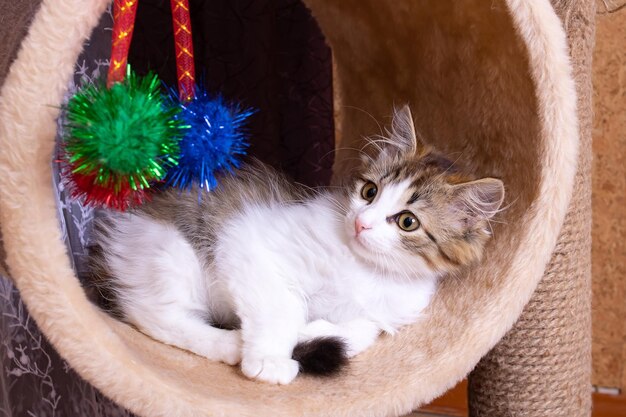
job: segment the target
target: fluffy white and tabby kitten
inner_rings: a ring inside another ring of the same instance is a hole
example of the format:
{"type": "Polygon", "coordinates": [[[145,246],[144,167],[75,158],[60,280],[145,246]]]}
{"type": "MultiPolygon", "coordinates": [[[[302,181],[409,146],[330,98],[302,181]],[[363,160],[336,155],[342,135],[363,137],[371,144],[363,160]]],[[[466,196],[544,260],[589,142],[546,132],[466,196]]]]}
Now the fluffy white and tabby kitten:
{"type": "Polygon", "coordinates": [[[498,211],[505,192],[501,180],[490,178],[475,180],[459,171],[456,165],[417,140],[408,107],[396,112],[388,140],[375,158],[366,160],[355,178],[342,188],[312,191],[288,182],[283,176],[257,161],[245,166],[232,175],[224,175],[218,187],[199,201],[196,193],[165,192],[148,205],[128,213],[110,213],[98,221],[91,257],[93,283],[114,313],[149,336],[213,360],[240,365],[246,377],[284,385],[294,380],[300,369],[322,374],[334,372],[344,361],[370,347],[381,331],[390,333],[416,320],[435,292],[438,279],[478,261],[489,236],[488,220],[498,211]]]}

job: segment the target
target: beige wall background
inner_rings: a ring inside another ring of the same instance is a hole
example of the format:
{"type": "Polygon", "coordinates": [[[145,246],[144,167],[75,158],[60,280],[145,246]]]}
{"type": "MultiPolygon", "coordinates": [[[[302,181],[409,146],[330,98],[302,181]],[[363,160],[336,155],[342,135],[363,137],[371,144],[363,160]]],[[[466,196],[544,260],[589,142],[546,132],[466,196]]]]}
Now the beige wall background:
{"type": "Polygon", "coordinates": [[[598,8],[596,41],[593,68],[594,102],[593,161],[593,233],[592,260],[593,284],[593,383],[600,386],[621,388],[622,392],[626,391],[626,1],[598,0],[598,8]]]}

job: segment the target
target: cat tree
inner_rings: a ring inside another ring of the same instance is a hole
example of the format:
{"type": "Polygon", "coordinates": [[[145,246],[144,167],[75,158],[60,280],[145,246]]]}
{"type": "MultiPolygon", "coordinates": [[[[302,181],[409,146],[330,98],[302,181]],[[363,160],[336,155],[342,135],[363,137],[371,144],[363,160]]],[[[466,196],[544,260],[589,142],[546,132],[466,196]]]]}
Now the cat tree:
{"type": "Polygon", "coordinates": [[[338,149],[334,172],[339,176],[351,167],[352,156],[347,148],[360,147],[362,134],[377,133],[367,119],[341,109],[358,105],[383,122],[394,103],[410,102],[422,134],[448,153],[462,155],[479,174],[500,176],[506,183],[509,207],[495,226],[486,261],[468,276],[444,281],[425,318],[392,337],[384,337],[371,349],[354,360],[346,373],[334,379],[299,378],[291,386],[277,387],[247,380],[237,370],[158,343],[103,314],[85,298],[60,238],[52,186],[51,161],[59,107],[79,52],[107,4],[106,0],[44,0],[34,17],[4,83],[0,97],[0,218],[9,271],[32,316],[53,345],[78,373],[112,399],[137,414],[147,416],[306,416],[401,415],[445,392],[477,366],[470,380],[470,408],[475,416],[589,416],[590,404],[589,382],[590,332],[589,244],[590,240],[590,56],[593,39],[593,2],[589,0],[555,1],[553,6],[547,0],[441,1],[306,0],[333,50],[335,69],[334,80],[338,149]]]}

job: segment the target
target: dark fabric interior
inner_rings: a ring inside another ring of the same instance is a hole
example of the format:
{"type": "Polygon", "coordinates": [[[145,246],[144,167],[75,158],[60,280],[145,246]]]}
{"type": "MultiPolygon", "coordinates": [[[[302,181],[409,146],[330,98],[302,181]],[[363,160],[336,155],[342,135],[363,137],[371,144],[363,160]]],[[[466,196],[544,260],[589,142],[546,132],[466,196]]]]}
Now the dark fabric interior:
{"type": "MultiPolygon", "coordinates": [[[[249,122],[251,154],[274,166],[282,169],[296,180],[308,185],[327,184],[330,180],[333,160],[334,138],[331,53],[317,24],[304,4],[298,0],[220,0],[214,1],[190,0],[197,80],[205,85],[209,92],[222,94],[226,99],[239,101],[243,106],[258,109],[249,122]]],[[[176,68],[170,2],[163,0],[139,1],[139,4],[129,61],[137,72],[156,71],[168,86],[176,87],[176,68]]]]}

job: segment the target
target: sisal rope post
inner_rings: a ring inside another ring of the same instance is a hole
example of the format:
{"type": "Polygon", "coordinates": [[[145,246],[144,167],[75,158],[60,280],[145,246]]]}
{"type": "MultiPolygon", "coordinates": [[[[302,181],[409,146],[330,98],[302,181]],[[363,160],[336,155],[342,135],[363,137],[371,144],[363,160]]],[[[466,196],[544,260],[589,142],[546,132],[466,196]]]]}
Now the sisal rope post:
{"type": "Polygon", "coordinates": [[[471,417],[588,417],[591,413],[591,151],[592,86],[591,81],[591,62],[594,37],[594,24],[595,4],[593,0],[554,0],[553,4],[566,29],[578,95],[578,111],[580,126],[580,155],[575,187],[569,209],[556,246],[543,278],[515,326],[488,355],[481,360],[469,378],[469,407],[471,417]]]}

